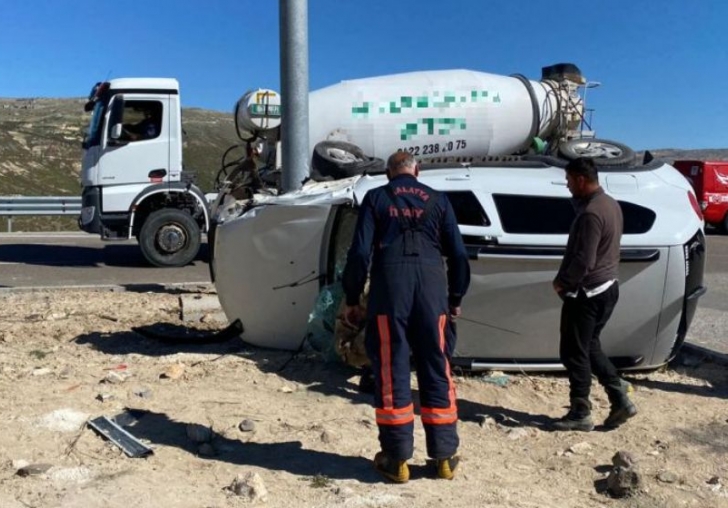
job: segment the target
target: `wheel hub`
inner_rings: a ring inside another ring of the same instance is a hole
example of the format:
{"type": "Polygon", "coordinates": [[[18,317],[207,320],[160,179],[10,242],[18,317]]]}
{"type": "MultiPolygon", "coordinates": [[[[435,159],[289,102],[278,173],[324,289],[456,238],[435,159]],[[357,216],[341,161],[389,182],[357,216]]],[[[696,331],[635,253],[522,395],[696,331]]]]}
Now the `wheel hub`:
{"type": "Polygon", "coordinates": [[[183,248],[187,240],[184,229],[175,224],[164,225],[158,232],[157,237],[157,243],[161,250],[166,253],[171,254],[176,252],[183,248]]]}
{"type": "Polygon", "coordinates": [[[622,150],[613,145],[597,142],[585,142],[575,146],[575,149],[580,155],[592,158],[615,158],[622,155],[622,150]]]}

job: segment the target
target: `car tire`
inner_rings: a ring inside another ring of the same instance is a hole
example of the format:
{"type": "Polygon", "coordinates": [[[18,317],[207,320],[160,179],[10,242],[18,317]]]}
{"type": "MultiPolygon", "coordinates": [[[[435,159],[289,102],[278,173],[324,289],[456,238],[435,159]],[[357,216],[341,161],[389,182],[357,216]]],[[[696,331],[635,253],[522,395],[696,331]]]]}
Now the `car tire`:
{"type": "Polygon", "coordinates": [[[593,138],[570,139],[559,146],[559,154],[570,161],[580,157],[587,157],[593,159],[597,166],[629,166],[634,164],[636,159],[636,154],[631,148],[621,143],[608,140],[593,138]]]}
{"type": "Polygon", "coordinates": [[[315,181],[344,179],[366,173],[370,174],[383,173],[385,164],[382,159],[369,157],[356,145],[342,141],[322,141],[315,145],[312,157],[312,167],[311,176],[315,181]]]}
{"type": "Polygon", "coordinates": [[[141,227],[138,239],[143,256],[153,265],[161,267],[178,267],[187,265],[196,257],[199,251],[201,242],[201,234],[199,225],[186,211],[170,208],[165,208],[151,213],[141,227]]]}
{"type": "Polygon", "coordinates": [[[728,212],[727,212],[722,221],[721,226],[722,231],[724,234],[728,234],[728,212]]]}

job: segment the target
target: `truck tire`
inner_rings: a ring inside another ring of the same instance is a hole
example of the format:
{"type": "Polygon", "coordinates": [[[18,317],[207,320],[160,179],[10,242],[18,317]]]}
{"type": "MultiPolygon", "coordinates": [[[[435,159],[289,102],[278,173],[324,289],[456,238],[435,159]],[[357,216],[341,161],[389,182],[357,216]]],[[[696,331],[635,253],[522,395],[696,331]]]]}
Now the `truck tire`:
{"type": "Polygon", "coordinates": [[[144,256],[151,264],[161,267],[178,267],[187,265],[197,256],[201,241],[201,234],[199,226],[191,216],[184,211],[172,208],[164,208],[151,213],[142,226],[138,237],[139,245],[144,256]]]}
{"type": "Polygon", "coordinates": [[[372,174],[385,172],[384,161],[378,158],[367,157],[359,147],[351,143],[340,141],[322,141],[315,145],[312,157],[312,167],[311,176],[315,181],[344,179],[366,173],[372,174]]]}
{"type": "Polygon", "coordinates": [[[560,155],[569,160],[573,160],[580,157],[585,157],[592,158],[597,166],[629,166],[634,164],[636,159],[636,154],[632,149],[621,143],[607,140],[592,138],[584,138],[582,139],[572,139],[560,145],[559,150],[560,155]]]}

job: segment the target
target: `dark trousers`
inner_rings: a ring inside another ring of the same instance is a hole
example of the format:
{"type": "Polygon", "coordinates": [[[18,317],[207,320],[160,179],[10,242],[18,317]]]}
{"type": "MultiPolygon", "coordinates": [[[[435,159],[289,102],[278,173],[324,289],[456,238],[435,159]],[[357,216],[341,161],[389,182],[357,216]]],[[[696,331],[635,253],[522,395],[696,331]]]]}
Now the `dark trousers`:
{"type": "Polygon", "coordinates": [[[589,298],[581,290],[576,298],[564,297],[561,315],[560,334],[560,358],[567,370],[570,383],[570,398],[589,398],[592,373],[596,376],[599,382],[605,387],[619,385],[619,378],[616,368],[603,352],[600,343],[600,334],[611,315],[619,297],[618,283],[616,282],[606,291],[589,298]]]}
{"type": "Polygon", "coordinates": [[[427,455],[432,458],[440,459],[452,456],[458,449],[456,393],[451,375],[450,358],[455,345],[455,333],[447,317],[446,280],[442,266],[436,266],[403,263],[376,267],[372,271],[368,308],[368,321],[366,331],[366,346],[375,378],[375,409],[381,447],[392,459],[409,460],[413,454],[414,408],[410,386],[410,355],[414,360],[419,388],[421,417],[425,431],[427,455]]]}

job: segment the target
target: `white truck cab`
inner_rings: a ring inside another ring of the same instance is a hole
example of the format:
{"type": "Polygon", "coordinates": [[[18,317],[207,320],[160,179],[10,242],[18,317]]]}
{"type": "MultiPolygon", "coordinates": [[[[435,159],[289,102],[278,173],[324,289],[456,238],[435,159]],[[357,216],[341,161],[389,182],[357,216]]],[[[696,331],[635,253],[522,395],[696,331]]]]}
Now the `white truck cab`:
{"type": "Polygon", "coordinates": [[[155,266],[183,266],[192,261],[199,251],[202,231],[206,231],[209,223],[208,204],[204,194],[194,183],[194,175],[183,171],[181,112],[178,80],[168,78],[125,78],[96,83],[84,108],[93,113],[83,145],[84,150],[81,177],[83,187],[82,210],[78,225],[86,232],[99,234],[103,240],[124,240],[136,237],[146,259],[155,266]]]}

